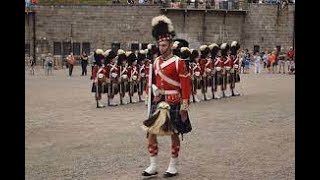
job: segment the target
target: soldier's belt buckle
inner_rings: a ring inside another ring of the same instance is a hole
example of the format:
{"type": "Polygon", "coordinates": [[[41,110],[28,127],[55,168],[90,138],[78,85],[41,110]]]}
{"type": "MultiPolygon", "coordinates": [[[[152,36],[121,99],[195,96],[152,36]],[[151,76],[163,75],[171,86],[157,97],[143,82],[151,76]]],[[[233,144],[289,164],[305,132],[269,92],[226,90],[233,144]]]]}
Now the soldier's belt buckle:
{"type": "Polygon", "coordinates": [[[165,101],[169,103],[170,104],[178,104],[180,101],[180,94],[172,94],[168,95],[165,95],[165,101]]]}

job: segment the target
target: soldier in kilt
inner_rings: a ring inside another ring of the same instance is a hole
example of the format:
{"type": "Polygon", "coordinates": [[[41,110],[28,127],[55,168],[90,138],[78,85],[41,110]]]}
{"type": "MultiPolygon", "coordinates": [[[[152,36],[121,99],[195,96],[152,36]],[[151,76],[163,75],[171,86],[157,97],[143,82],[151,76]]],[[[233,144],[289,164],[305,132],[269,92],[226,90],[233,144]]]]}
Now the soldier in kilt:
{"type": "Polygon", "coordinates": [[[240,44],[236,41],[234,41],[231,43],[231,47],[230,47],[232,64],[233,65],[230,74],[231,72],[231,81],[230,86],[232,94],[232,96],[238,96],[240,95],[237,90],[236,86],[237,85],[235,84],[240,82],[240,73],[239,69],[240,65],[239,58],[238,53],[239,55],[240,44]]]}
{"type": "Polygon", "coordinates": [[[94,67],[93,68],[91,78],[93,81],[92,85],[91,92],[95,93],[96,107],[98,108],[102,108],[106,106],[102,103],[102,94],[106,93],[107,91],[106,87],[105,89],[106,81],[106,68],[104,62],[104,53],[102,49],[97,49],[94,53],[95,62],[96,62],[94,67]]]}
{"type": "Polygon", "coordinates": [[[125,53],[127,54],[126,55],[128,63],[128,68],[129,74],[128,72],[129,84],[129,93],[130,103],[137,103],[138,101],[138,86],[139,84],[138,79],[139,75],[139,71],[137,63],[137,58],[134,52],[129,51],[125,53]]]}
{"type": "Polygon", "coordinates": [[[199,53],[196,49],[193,49],[189,51],[191,51],[190,60],[190,65],[191,63],[190,69],[192,84],[192,96],[193,102],[200,102],[201,97],[200,99],[199,95],[202,93],[197,91],[201,91],[202,87],[201,86],[201,80],[202,80],[200,63],[199,62],[200,58],[200,54],[199,53]]]}
{"type": "Polygon", "coordinates": [[[168,168],[164,174],[164,177],[170,177],[178,175],[177,164],[180,147],[180,140],[178,135],[190,132],[191,130],[191,126],[188,114],[189,101],[191,89],[190,82],[190,76],[186,67],[185,61],[176,56],[174,56],[172,52],[173,38],[175,34],[171,20],[162,14],[152,19],[152,34],[157,41],[159,48],[160,56],[155,59],[153,66],[152,84],[149,85],[152,87],[152,103],[149,107],[152,115],[148,119],[143,122],[143,127],[148,136],[148,149],[150,156],[150,166],[144,170],[142,174],[144,176],[152,176],[157,174],[157,161],[158,147],[157,136],[171,136],[171,157],[168,168]]]}

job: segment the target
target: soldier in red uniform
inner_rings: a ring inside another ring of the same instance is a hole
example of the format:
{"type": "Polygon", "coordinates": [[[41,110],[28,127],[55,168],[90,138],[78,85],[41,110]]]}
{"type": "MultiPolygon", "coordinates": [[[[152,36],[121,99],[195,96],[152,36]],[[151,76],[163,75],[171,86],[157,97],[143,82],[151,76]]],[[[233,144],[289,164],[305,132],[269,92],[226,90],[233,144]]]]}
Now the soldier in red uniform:
{"type": "Polygon", "coordinates": [[[192,82],[192,90],[193,102],[200,102],[200,98],[197,96],[202,93],[198,92],[200,90],[201,92],[201,82],[202,78],[201,73],[201,69],[199,61],[200,60],[200,56],[198,51],[192,48],[190,58],[191,65],[190,69],[192,82]]]}
{"type": "Polygon", "coordinates": [[[185,61],[176,56],[173,55],[172,50],[172,46],[173,42],[172,39],[175,35],[174,29],[171,20],[162,14],[152,19],[152,35],[157,41],[159,48],[160,56],[154,60],[153,67],[152,84],[149,84],[152,88],[152,101],[151,111],[152,115],[146,120],[143,123],[143,127],[147,132],[148,136],[148,150],[150,154],[150,166],[142,172],[142,176],[151,176],[157,174],[157,156],[158,152],[157,137],[159,135],[164,135],[171,136],[171,157],[169,165],[163,177],[171,177],[177,175],[177,166],[176,168],[180,146],[180,140],[178,135],[190,132],[192,130],[188,114],[190,93],[191,92],[190,75],[188,72],[185,61]]]}
{"type": "Polygon", "coordinates": [[[213,69],[211,74],[212,74],[211,86],[211,90],[213,98],[215,98],[215,96],[217,89],[217,83],[216,78],[217,78],[216,76],[217,72],[215,66],[213,65],[215,65],[217,53],[219,49],[219,46],[215,43],[211,44],[209,46],[211,56],[212,68],[213,69]]]}
{"type": "Polygon", "coordinates": [[[106,70],[104,64],[104,58],[105,58],[103,54],[104,53],[102,49],[97,49],[94,53],[94,57],[96,62],[93,68],[91,78],[93,81],[91,92],[93,92],[95,93],[96,105],[97,108],[102,108],[106,106],[102,103],[102,94],[106,93],[107,91],[106,87],[105,89],[106,79],[106,70]]]}
{"type": "Polygon", "coordinates": [[[146,76],[146,60],[147,62],[146,55],[148,50],[146,49],[144,50],[140,50],[138,53],[138,60],[137,64],[138,70],[138,88],[139,102],[141,102],[145,101],[144,94],[146,93],[144,93],[146,86],[147,79],[146,76]]]}
{"type": "Polygon", "coordinates": [[[137,58],[134,52],[129,51],[127,52],[126,53],[126,57],[127,57],[129,73],[128,72],[129,84],[129,93],[130,103],[137,103],[138,101],[138,84],[139,71],[137,63],[137,58]]]}
{"type": "Polygon", "coordinates": [[[117,56],[117,54],[113,51],[111,49],[106,51],[106,58],[107,58],[109,62],[107,65],[107,76],[109,80],[108,82],[109,82],[107,87],[108,91],[108,106],[116,106],[119,104],[115,101],[114,97],[119,93],[119,82],[118,84],[119,79],[120,69],[116,62],[117,56]]]}
{"type": "MultiPolygon", "coordinates": [[[[145,83],[147,84],[149,76],[149,65],[152,64],[152,60],[151,59],[153,56],[152,52],[153,52],[152,48],[153,46],[152,44],[148,44],[148,48],[146,49],[145,50],[146,56],[144,69],[144,73],[146,77],[146,81],[145,83]]],[[[146,102],[145,100],[145,105],[147,105],[148,101],[147,102],[148,96],[148,90],[147,88],[149,87],[145,86],[144,89],[145,87],[144,92],[145,90],[145,96],[146,102]]]]}
{"type": "Polygon", "coordinates": [[[226,43],[224,43],[226,47],[224,51],[223,49],[224,63],[224,77],[225,81],[223,89],[224,89],[225,95],[227,97],[231,97],[232,93],[231,92],[231,70],[233,66],[233,61],[231,57],[230,50],[229,52],[230,46],[230,45],[226,43]]]}
{"type": "Polygon", "coordinates": [[[212,97],[208,96],[208,88],[210,85],[209,81],[210,83],[211,75],[212,65],[211,61],[209,57],[210,50],[208,46],[207,45],[204,45],[200,46],[200,54],[201,54],[200,58],[200,62],[202,81],[202,93],[205,101],[212,99],[210,98],[212,97]]]}
{"type": "Polygon", "coordinates": [[[120,105],[123,105],[128,104],[129,100],[128,94],[129,88],[129,76],[130,68],[128,65],[127,61],[127,57],[125,51],[121,49],[119,49],[117,55],[118,53],[118,64],[120,72],[119,79],[119,89],[120,101],[120,105]]]}
{"type": "Polygon", "coordinates": [[[230,59],[227,59],[227,53],[229,50],[229,45],[226,43],[222,43],[220,47],[221,53],[221,58],[223,62],[222,75],[222,87],[221,85],[222,93],[223,97],[226,97],[226,92],[227,82],[228,84],[227,79],[227,75],[230,69],[229,63],[230,61],[230,59]]]}
{"type": "Polygon", "coordinates": [[[216,91],[215,97],[218,99],[222,98],[224,96],[223,93],[222,80],[223,82],[223,75],[224,61],[223,61],[221,56],[221,52],[220,45],[217,53],[217,55],[216,60],[214,65],[216,73],[215,75],[216,77],[216,84],[215,89],[216,87],[215,93],[216,91]],[[219,87],[220,85],[220,89],[219,87]]]}
{"type": "Polygon", "coordinates": [[[105,71],[106,80],[106,84],[105,86],[106,92],[108,95],[107,105],[110,106],[110,100],[109,95],[111,92],[111,87],[110,66],[111,61],[116,57],[116,54],[110,49],[109,49],[105,51],[103,55],[105,56],[105,61],[104,65],[105,71]]]}
{"type": "Polygon", "coordinates": [[[241,95],[237,92],[236,87],[236,83],[240,82],[239,69],[240,65],[239,67],[240,62],[239,61],[238,52],[240,48],[240,44],[236,41],[232,41],[230,49],[231,53],[232,68],[230,72],[231,76],[231,80],[230,85],[232,96],[237,96],[241,95]]]}

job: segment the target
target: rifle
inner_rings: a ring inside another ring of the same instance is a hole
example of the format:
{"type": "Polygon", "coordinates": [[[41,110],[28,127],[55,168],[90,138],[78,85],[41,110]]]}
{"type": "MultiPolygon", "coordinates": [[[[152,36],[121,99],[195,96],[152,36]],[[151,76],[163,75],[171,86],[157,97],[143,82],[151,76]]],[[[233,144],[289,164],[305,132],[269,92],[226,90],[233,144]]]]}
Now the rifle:
{"type": "Polygon", "coordinates": [[[119,90],[120,100],[120,104],[123,105],[122,89],[122,65],[120,65],[119,69],[120,67],[120,74],[119,72],[120,76],[119,78],[120,78],[119,90]]]}
{"type": "Polygon", "coordinates": [[[97,82],[94,82],[95,84],[96,89],[95,93],[96,103],[97,108],[99,108],[98,95],[99,97],[98,88],[99,88],[98,85],[99,81],[98,83],[98,76],[99,70],[98,68],[96,75],[96,78],[95,77],[94,81],[95,81],[95,79],[97,80],[97,82]]]}
{"type": "Polygon", "coordinates": [[[147,113],[147,117],[150,118],[151,116],[151,104],[152,88],[151,90],[152,86],[152,73],[153,75],[152,71],[153,71],[152,63],[150,63],[149,66],[149,70],[148,85],[148,100],[147,113]]]}
{"type": "Polygon", "coordinates": [[[195,89],[194,82],[196,80],[192,79],[191,78],[192,90],[192,96],[193,102],[195,102],[195,98],[194,93],[195,89]]]}
{"type": "Polygon", "coordinates": [[[111,75],[111,70],[110,68],[109,75],[109,80],[110,82],[108,84],[108,95],[107,97],[108,99],[107,98],[108,106],[112,105],[110,104],[111,90],[112,86],[111,75]]]}
{"type": "Polygon", "coordinates": [[[214,73],[212,73],[212,84],[211,89],[213,97],[214,97],[214,93],[216,89],[216,85],[215,82],[216,84],[215,80],[216,76],[216,73],[213,69],[214,73]]]}

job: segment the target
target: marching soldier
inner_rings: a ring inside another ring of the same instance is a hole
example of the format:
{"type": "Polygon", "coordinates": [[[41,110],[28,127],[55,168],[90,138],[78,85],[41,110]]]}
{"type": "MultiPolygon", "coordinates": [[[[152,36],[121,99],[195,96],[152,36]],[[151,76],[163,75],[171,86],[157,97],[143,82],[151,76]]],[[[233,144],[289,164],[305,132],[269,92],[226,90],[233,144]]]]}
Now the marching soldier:
{"type": "Polygon", "coordinates": [[[130,67],[128,67],[127,59],[125,51],[121,49],[119,49],[118,52],[118,65],[120,69],[119,83],[119,87],[120,103],[121,105],[128,104],[129,99],[126,95],[129,90],[129,73],[130,67]]]}
{"type": "Polygon", "coordinates": [[[225,81],[224,86],[225,95],[226,97],[230,97],[232,95],[231,90],[231,74],[231,70],[233,66],[233,62],[231,58],[231,55],[229,49],[230,48],[229,44],[225,43],[224,43],[226,47],[225,50],[223,50],[224,66],[224,73],[225,71],[224,77],[225,81]],[[229,83],[229,87],[228,89],[228,85],[229,83]],[[226,53],[226,56],[224,56],[225,55],[226,53]]]}
{"type": "Polygon", "coordinates": [[[148,150],[150,154],[150,166],[143,171],[142,176],[151,176],[157,174],[157,162],[158,146],[157,137],[162,135],[171,136],[171,157],[169,165],[163,177],[169,177],[176,176],[178,172],[177,169],[177,164],[180,147],[180,140],[178,135],[190,132],[192,130],[188,114],[189,101],[191,89],[190,82],[190,76],[186,67],[185,61],[176,56],[173,55],[172,50],[173,38],[175,34],[171,20],[162,14],[152,19],[152,34],[157,41],[159,47],[160,57],[156,58],[153,64],[152,79],[152,84],[148,84],[152,87],[152,107],[150,103],[147,108],[151,108],[152,116],[143,122],[143,128],[147,131],[148,143],[148,150]]]}
{"type": "Polygon", "coordinates": [[[116,60],[116,53],[110,49],[109,49],[105,51],[106,63],[106,72],[107,80],[106,87],[108,95],[108,103],[107,101],[108,106],[116,106],[117,104],[114,99],[114,95],[118,93],[118,86],[119,68],[117,67],[116,60]]]}
{"type": "Polygon", "coordinates": [[[211,44],[209,46],[211,56],[212,66],[212,72],[211,89],[213,98],[217,97],[216,96],[215,93],[216,95],[217,89],[217,71],[215,67],[217,53],[219,49],[219,46],[215,43],[211,44]]]}
{"type": "Polygon", "coordinates": [[[110,55],[109,55],[111,59],[109,65],[108,63],[108,68],[107,68],[109,73],[108,74],[110,80],[110,84],[108,88],[109,89],[108,94],[108,105],[111,106],[117,106],[118,104],[114,98],[119,92],[119,88],[120,70],[120,66],[119,68],[117,59],[118,57],[116,53],[112,51],[110,51],[110,55]]]}
{"type": "Polygon", "coordinates": [[[129,93],[130,103],[134,103],[138,102],[137,91],[138,93],[138,80],[139,72],[137,64],[137,58],[134,52],[129,51],[125,53],[127,54],[126,55],[128,63],[128,68],[129,74],[128,72],[129,84],[129,93]]]}
{"type": "Polygon", "coordinates": [[[200,102],[198,95],[202,93],[197,91],[201,90],[201,82],[202,78],[201,73],[201,69],[199,61],[200,60],[200,56],[198,51],[192,48],[190,58],[191,66],[191,70],[192,88],[192,94],[193,102],[200,102]]]}
{"type": "Polygon", "coordinates": [[[223,85],[223,69],[224,61],[222,59],[221,55],[221,51],[220,46],[217,53],[217,55],[216,60],[214,65],[216,72],[216,76],[215,74],[216,78],[216,84],[215,89],[216,87],[216,93],[215,97],[218,99],[219,99],[225,96],[224,93],[222,83],[223,85]],[[220,85],[220,89],[219,87],[220,85]]]}
{"type": "Polygon", "coordinates": [[[222,43],[220,47],[221,51],[221,58],[223,62],[222,67],[222,87],[221,85],[223,97],[226,97],[226,92],[227,82],[228,84],[227,79],[227,74],[229,73],[230,67],[228,64],[230,62],[227,58],[227,53],[229,50],[229,45],[226,43],[222,43]]]}
{"type": "Polygon", "coordinates": [[[240,73],[239,69],[240,65],[239,57],[238,55],[240,47],[239,43],[237,41],[233,41],[231,44],[231,47],[230,47],[232,64],[233,66],[230,72],[231,74],[231,81],[230,85],[232,96],[237,96],[241,95],[237,92],[236,87],[236,83],[240,82],[240,77],[239,73],[240,73]]]}
{"type": "Polygon", "coordinates": [[[207,95],[208,91],[208,87],[210,86],[210,82],[212,75],[211,77],[212,64],[211,59],[210,61],[209,54],[210,50],[208,46],[207,45],[203,45],[201,46],[200,47],[200,55],[201,53],[200,63],[202,79],[202,93],[204,97],[205,102],[206,101],[212,99],[207,95]]]}
{"type": "Polygon", "coordinates": [[[147,49],[145,50],[140,50],[138,53],[138,75],[139,73],[138,80],[138,88],[139,102],[141,102],[145,101],[145,98],[143,97],[145,93],[144,93],[146,86],[147,79],[146,76],[146,60],[147,62],[146,55],[148,50],[147,49]]]}
{"type": "Polygon", "coordinates": [[[106,79],[106,70],[104,64],[104,58],[105,58],[103,54],[104,53],[102,49],[97,49],[94,53],[95,62],[96,62],[94,67],[93,68],[91,77],[93,81],[92,89],[91,92],[94,92],[97,105],[96,107],[98,108],[102,108],[106,106],[101,102],[102,97],[101,94],[106,93],[106,87],[105,89],[106,79]]]}

